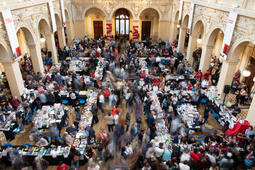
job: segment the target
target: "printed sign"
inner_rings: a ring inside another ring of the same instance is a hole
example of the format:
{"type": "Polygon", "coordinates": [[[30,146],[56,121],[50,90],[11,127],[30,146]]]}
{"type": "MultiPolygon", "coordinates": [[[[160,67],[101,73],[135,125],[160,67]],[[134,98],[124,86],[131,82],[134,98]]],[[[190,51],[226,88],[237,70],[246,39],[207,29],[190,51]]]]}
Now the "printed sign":
{"type": "Polygon", "coordinates": [[[133,26],[133,38],[134,40],[138,40],[139,38],[139,34],[138,30],[139,26],[133,26]]]}
{"type": "Polygon", "coordinates": [[[52,24],[52,31],[55,32],[57,31],[56,21],[55,16],[53,4],[51,0],[48,2],[51,18],[52,24]]]}
{"type": "Polygon", "coordinates": [[[60,4],[61,8],[62,18],[63,26],[66,27],[66,18],[65,14],[64,1],[62,0],[60,0],[60,4]]]}
{"type": "Polygon", "coordinates": [[[106,25],[107,39],[107,40],[111,40],[112,38],[112,24],[111,23],[107,24],[106,25]]]}
{"type": "Polygon", "coordinates": [[[225,29],[223,42],[220,55],[222,59],[226,60],[227,59],[228,51],[229,53],[230,44],[232,39],[233,33],[235,26],[236,21],[237,19],[237,15],[239,15],[235,12],[230,11],[226,27],[225,29]]]}
{"type": "Polygon", "coordinates": [[[193,2],[190,4],[190,8],[189,11],[190,9],[189,17],[188,26],[187,33],[190,34],[191,33],[192,23],[194,10],[194,6],[195,6],[193,2]]]}
{"type": "Polygon", "coordinates": [[[179,14],[178,19],[177,28],[179,28],[181,24],[182,16],[183,0],[180,1],[179,14]]]}
{"type": "Polygon", "coordinates": [[[7,33],[9,40],[11,48],[13,54],[14,60],[18,59],[21,55],[21,53],[18,41],[17,36],[15,29],[13,20],[12,15],[10,9],[7,9],[2,11],[2,14],[4,21],[7,32],[7,33]]]}

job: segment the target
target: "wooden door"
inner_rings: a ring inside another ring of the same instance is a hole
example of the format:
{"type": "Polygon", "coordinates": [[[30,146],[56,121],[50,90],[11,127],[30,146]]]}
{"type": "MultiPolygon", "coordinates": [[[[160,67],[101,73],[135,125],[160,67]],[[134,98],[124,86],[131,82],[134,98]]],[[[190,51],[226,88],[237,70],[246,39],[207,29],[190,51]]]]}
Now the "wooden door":
{"type": "Polygon", "coordinates": [[[147,39],[145,38],[150,38],[151,26],[151,21],[143,21],[142,24],[142,40],[147,39]]]}
{"type": "Polygon", "coordinates": [[[97,38],[101,38],[99,37],[103,36],[103,21],[95,21],[93,22],[94,30],[94,36],[95,40],[97,38]]]}

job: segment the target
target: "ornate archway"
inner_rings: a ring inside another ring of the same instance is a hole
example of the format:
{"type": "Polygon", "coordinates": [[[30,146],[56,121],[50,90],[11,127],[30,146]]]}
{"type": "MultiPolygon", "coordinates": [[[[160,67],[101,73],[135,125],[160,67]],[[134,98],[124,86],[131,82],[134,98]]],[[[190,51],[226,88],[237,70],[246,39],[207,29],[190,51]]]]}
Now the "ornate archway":
{"type": "Polygon", "coordinates": [[[222,45],[222,43],[224,35],[223,31],[219,28],[215,28],[211,30],[208,35],[210,36],[205,37],[205,41],[203,44],[203,49],[201,57],[199,69],[203,72],[206,72],[209,68],[211,60],[211,57],[214,56],[219,57],[220,52],[222,45]]]}
{"type": "Polygon", "coordinates": [[[105,26],[106,21],[105,20],[106,16],[104,12],[100,9],[95,7],[91,7],[93,8],[88,9],[85,14],[85,34],[91,38],[99,38],[105,35],[106,30],[105,26]]]}
{"type": "Polygon", "coordinates": [[[146,8],[141,12],[139,17],[140,21],[140,25],[141,39],[143,40],[148,38],[152,38],[153,40],[157,40],[159,35],[159,15],[158,11],[152,8],[146,8]]]}
{"type": "Polygon", "coordinates": [[[184,18],[179,31],[180,33],[179,32],[178,47],[178,51],[183,53],[185,51],[185,47],[187,47],[188,46],[189,34],[187,34],[187,29],[189,17],[189,15],[186,15],[184,18]]]}
{"type": "Polygon", "coordinates": [[[54,33],[53,33],[49,24],[46,19],[43,18],[39,20],[38,27],[38,35],[40,39],[40,47],[41,49],[45,49],[48,50],[44,52],[44,55],[47,56],[52,59],[53,63],[58,63],[57,52],[56,46],[55,44],[54,33]]]}

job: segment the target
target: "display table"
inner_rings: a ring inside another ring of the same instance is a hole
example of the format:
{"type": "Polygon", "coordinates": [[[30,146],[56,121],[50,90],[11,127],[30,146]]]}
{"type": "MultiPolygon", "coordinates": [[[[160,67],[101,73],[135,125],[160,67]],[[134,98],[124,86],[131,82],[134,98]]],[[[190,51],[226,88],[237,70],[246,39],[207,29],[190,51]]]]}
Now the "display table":
{"type": "Polygon", "coordinates": [[[61,124],[61,121],[66,121],[61,118],[66,114],[62,105],[58,103],[59,104],[54,104],[54,106],[43,106],[41,110],[39,110],[37,114],[34,118],[33,122],[37,127],[39,129],[47,129],[49,128],[51,124],[55,123],[57,124],[61,124]]]}
{"type": "Polygon", "coordinates": [[[217,88],[215,86],[211,86],[209,89],[201,90],[201,94],[203,94],[209,101],[213,103],[214,104],[210,106],[212,111],[212,113],[213,115],[220,124],[222,126],[224,126],[227,122],[229,127],[229,128],[233,128],[237,122],[237,121],[236,117],[231,113],[233,112],[229,110],[224,104],[220,98],[217,88]]]}
{"type": "Polygon", "coordinates": [[[186,103],[184,104],[178,105],[177,108],[177,112],[180,117],[183,121],[184,122],[186,123],[189,129],[200,129],[201,117],[201,116],[196,107],[196,106],[186,103]]]}
{"type": "Polygon", "coordinates": [[[151,106],[151,110],[156,111],[156,115],[155,113],[156,119],[156,126],[155,124],[157,131],[156,129],[156,133],[158,140],[159,143],[163,143],[167,144],[164,146],[167,147],[171,142],[171,138],[169,134],[168,129],[165,124],[164,115],[164,113],[160,105],[160,103],[158,99],[158,97],[155,93],[151,92],[150,93],[149,95],[152,102],[151,106]]]}
{"type": "MultiPolygon", "coordinates": [[[[49,162],[49,165],[56,166],[61,161],[69,165],[71,164],[71,159],[69,158],[70,148],[71,147],[63,146],[58,146],[54,148],[50,147],[42,147],[42,148],[35,146],[14,146],[11,148],[15,149],[14,148],[18,150],[20,155],[22,155],[24,161],[26,166],[31,166],[33,162],[35,157],[39,156],[49,162]]],[[[10,148],[2,146],[0,148],[0,160],[5,163],[5,164],[10,166],[11,164],[8,159],[7,154],[7,153],[10,148]]],[[[86,160],[80,160],[80,165],[84,165],[86,162],[86,160]]]]}

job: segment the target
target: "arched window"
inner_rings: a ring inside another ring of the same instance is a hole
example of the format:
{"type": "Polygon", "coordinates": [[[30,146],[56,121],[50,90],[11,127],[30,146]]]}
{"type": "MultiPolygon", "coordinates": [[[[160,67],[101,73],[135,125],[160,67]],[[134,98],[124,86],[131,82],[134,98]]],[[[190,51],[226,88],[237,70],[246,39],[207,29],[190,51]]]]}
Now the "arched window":
{"type": "Polygon", "coordinates": [[[130,25],[130,17],[129,13],[126,9],[122,8],[120,9],[118,9],[115,14],[115,31],[117,36],[122,36],[129,37],[130,25]]]}

